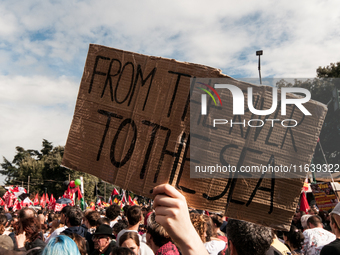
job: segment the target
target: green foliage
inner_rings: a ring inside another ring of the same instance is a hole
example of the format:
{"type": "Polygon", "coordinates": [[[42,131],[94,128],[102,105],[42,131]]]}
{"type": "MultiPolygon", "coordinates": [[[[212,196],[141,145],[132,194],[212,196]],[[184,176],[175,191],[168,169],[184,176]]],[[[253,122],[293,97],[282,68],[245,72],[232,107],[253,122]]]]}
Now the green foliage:
{"type": "Polygon", "coordinates": [[[336,62],[338,63],[332,63],[328,66],[324,67],[321,67],[317,68],[317,77],[320,78],[340,78],[340,62],[336,62]]]}
{"type": "MultiPolygon", "coordinates": [[[[340,111],[334,111],[333,104],[330,102],[332,98],[332,92],[336,85],[332,78],[340,77],[340,62],[326,67],[319,67],[317,70],[317,78],[307,80],[305,81],[294,80],[294,83],[289,83],[284,80],[279,81],[276,85],[280,88],[285,87],[299,87],[308,89],[311,93],[312,99],[328,105],[328,110],[320,135],[320,142],[328,163],[331,164],[335,164],[340,162],[340,111]]],[[[314,156],[313,164],[324,164],[325,162],[320,145],[318,143],[314,156]]]]}

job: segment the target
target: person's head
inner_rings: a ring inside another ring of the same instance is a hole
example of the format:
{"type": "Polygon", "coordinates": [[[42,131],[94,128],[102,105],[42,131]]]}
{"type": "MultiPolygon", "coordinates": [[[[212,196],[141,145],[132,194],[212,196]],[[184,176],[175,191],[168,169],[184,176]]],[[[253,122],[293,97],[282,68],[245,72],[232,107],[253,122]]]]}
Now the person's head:
{"type": "Polygon", "coordinates": [[[156,222],[155,218],[155,214],[154,212],[148,217],[147,228],[146,237],[147,243],[155,253],[162,246],[170,241],[171,241],[171,239],[169,235],[165,229],[161,225],[156,222]]]}
{"type": "Polygon", "coordinates": [[[130,226],[134,226],[138,224],[142,220],[142,216],[141,209],[140,207],[135,205],[136,206],[131,206],[127,211],[126,215],[128,219],[129,224],[130,226]]]}
{"type": "Polygon", "coordinates": [[[216,214],[215,214],[211,216],[211,219],[213,223],[213,227],[216,232],[222,225],[223,223],[223,220],[221,216],[216,214]]]}
{"type": "Polygon", "coordinates": [[[92,212],[88,212],[85,216],[85,220],[86,218],[85,223],[86,227],[90,228],[95,227],[97,226],[97,222],[101,217],[100,218],[100,213],[96,211],[90,211],[92,212]]]}
{"type": "Polygon", "coordinates": [[[131,206],[129,205],[125,205],[123,208],[124,215],[126,216],[127,214],[127,212],[131,206]]]}
{"type": "Polygon", "coordinates": [[[119,220],[113,227],[113,233],[117,236],[120,231],[128,227],[128,223],[124,220],[119,220]]]}
{"type": "Polygon", "coordinates": [[[322,221],[320,217],[316,215],[313,215],[307,219],[307,226],[309,229],[316,228],[323,228],[322,221]]]}
{"type": "Polygon", "coordinates": [[[73,226],[80,226],[82,222],[83,217],[83,213],[81,209],[78,207],[71,207],[68,211],[66,215],[66,224],[68,227],[73,226]]]}
{"type": "Polygon", "coordinates": [[[236,254],[241,255],[245,254],[260,255],[264,254],[269,248],[273,240],[272,231],[270,228],[254,224],[249,222],[231,219],[228,219],[228,223],[226,229],[228,240],[228,252],[233,255],[236,254]]]}
{"type": "Polygon", "coordinates": [[[119,242],[119,246],[124,247],[126,247],[130,249],[137,255],[139,254],[140,246],[140,242],[139,237],[137,233],[132,231],[128,231],[130,232],[126,232],[120,237],[119,242]]]}
{"type": "Polygon", "coordinates": [[[217,232],[215,233],[214,231],[213,222],[210,216],[206,215],[203,215],[203,220],[204,218],[206,225],[205,224],[206,229],[205,227],[206,237],[205,242],[211,241],[211,237],[217,237],[217,232]]]}
{"type": "Polygon", "coordinates": [[[81,255],[86,255],[87,253],[86,246],[86,242],[84,238],[78,234],[74,233],[70,233],[66,235],[71,238],[76,244],[78,248],[81,255]]]}
{"type": "Polygon", "coordinates": [[[37,217],[29,217],[31,218],[26,218],[22,220],[20,220],[20,223],[22,228],[22,232],[25,232],[26,238],[29,241],[34,241],[40,234],[41,229],[41,225],[37,217]]]}
{"type": "Polygon", "coordinates": [[[44,224],[45,220],[45,216],[42,214],[38,214],[37,217],[40,223],[40,224],[44,224]]]}
{"type": "Polygon", "coordinates": [[[78,248],[75,242],[69,237],[65,235],[59,235],[59,236],[52,238],[51,239],[47,244],[44,249],[42,253],[42,255],[56,255],[60,254],[69,255],[80,255],[79,249],[78,248]]]}
{"type": "Polygon", "coordinates": [[[109,225],[110,225],[110,219],[106,217],[100,217],[97,221],[97,226],[104,224],[109,225]]]}
{"type": "Polygon", "coordinates": [[[97,227],[95,232],[92,237],[92,239],[94,243],[94,248],[97,250],[103,251],[104,250],[109,246],[112,239],[113,238],[112,229],[109,225],[104,224],[97,227]]]}
{"type": "Polygon", "coordinates": [[[207,242],[206,241],[207,233],[207,225],[206,220],[205,220],[203,215],[198,213],[190,213],[190,218],[193,225],[196,231],[200,237],[203,243],[207,242]]]}
{"type": "Polygon", "coordinates": [[[22,220],[26,218],[34,217],[35,215],[35,211],[33,209],[25,207],[26,208],[21,209],[19,213],[19,219],[22,220]]]}
{"type": "Polygon", "coordinates": [[[66,216],[68,212],[72,207],[70,206],[66,206],[62,208],[61,212],[61,216],[60,220],[62,224],[66,224],[66,216]]]}
{"type": "Polygon", "coordinates": [[[53,213],[49,213],[48,216],[47,220],[49,224],[50,223],[54,220],[54,218],[55,214],[53,213]]]}
{"type": "Polygon", "coordinates": [[[307,214],[302,216],[301,217],[301,224],[303,228],[303,229],[307,229],[308,228],[307,223],[308,218],[312,216],[312,215],[307,214]]]}
{"type": "Polygon", "coordinates": [[[340,203],[338,203],[335,207],[330,213],[330,224],[332,231],[337,237],[338,239],[340,236],[340,203]]]}
{"type": "Polygon", "coordinates": [[[121,209],[119,208],[121,207],[116,204],[112,204],[114,205],[110,205],[106,210],[106,217],[110,219],[112,221],[116,219],[120,214],[121,209]]]}
{"type": "Polygon", "coordinates": [[[304,236],[302,232],[297,228],[293,225],[292,225],[289,232],[283,232],[283,236],[285,243],[286,244],[292,249],[290,250],[301,249],[302,247],[302,245],[304,240],[304,236]]]}
{"type": "Polygon", "coordinates": [[[0,235],[1,235],[5,232],[5,228],[7,223],[7,219],[6,215],[2,214],[0,214],[0,235]]]}
{"type": "Polygon", "coordinates": [[[299,221],[301,220],[301,216],[302,216],[300,211],[298,211],[294,214],[293,221],[295,224],[299,221]]]}
{"type": "Polygon", "coordinates": [[[109,254],[112,255],[135,255],[135,253],[131,250],[129,248],[123,247],[114,247],[111,253],[109,254]]]}

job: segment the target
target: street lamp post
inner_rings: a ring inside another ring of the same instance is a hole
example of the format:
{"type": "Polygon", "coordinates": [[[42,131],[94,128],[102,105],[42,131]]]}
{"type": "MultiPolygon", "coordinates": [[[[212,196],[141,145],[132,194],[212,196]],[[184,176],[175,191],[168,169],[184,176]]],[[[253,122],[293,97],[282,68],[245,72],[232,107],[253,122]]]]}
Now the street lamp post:
{"type": "Polygon", "coordinates": [[[256,51],[256,56],[259,56],[258,63],[258,68],[259,74],[260,84],[262,85],[261,75],[260,62],[260,56],[263,55],[263,50],[258,50],[260,51],[256,51]]]}

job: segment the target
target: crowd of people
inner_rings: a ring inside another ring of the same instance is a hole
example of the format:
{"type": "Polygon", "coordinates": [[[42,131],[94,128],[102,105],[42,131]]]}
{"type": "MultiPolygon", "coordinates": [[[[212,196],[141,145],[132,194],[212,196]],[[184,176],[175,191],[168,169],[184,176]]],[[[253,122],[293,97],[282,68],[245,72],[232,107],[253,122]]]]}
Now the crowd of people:
{"type": "Polygon", "coordinates": [[[186,254],[239,255],[265,255],[296,254],[317,255],[340,254],[340,203],[336,206],[330,214],[312,211],[304,216],[301,211],[295,214],[290,231],[283,232],[241,220],[229,219],[217,214],[208,214],[201,211],[189,208],[183,195],[173,187],[169,185],[159,185],[153,189],[154,202],[153,207],[125,206],[122,212],[118,205],[114,204],[103,210],[93,210],[89,209],[82,211],[78,206],[66,206],[58,213],[46,211],[35,211],[30,208],[24,208],[15,212],[8,212],[0,211],[0,254],[63,255],[113,255],[117,254],[140,255],[159,255],[163,254],[172,255],[186,254]]]}

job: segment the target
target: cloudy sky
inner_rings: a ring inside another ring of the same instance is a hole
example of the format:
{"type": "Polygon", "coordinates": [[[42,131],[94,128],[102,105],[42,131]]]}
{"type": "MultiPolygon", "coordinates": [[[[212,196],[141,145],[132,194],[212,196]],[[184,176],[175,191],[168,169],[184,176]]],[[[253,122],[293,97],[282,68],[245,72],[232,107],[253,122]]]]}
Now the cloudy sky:
{"type": "MultiPolygon", "coordinates": [[[[292,78],[315,77],[317,67],[340,61],[340,0],[262,1],[245,0],[241,1],[191,1],[183,0],[161,1],[125,1],[103,0],[90,1],[72,0],[15,0],[7,1],[0,1],[0,118],[1,122],[0,143],[0,155],[12,161],[16,145],[29,149],[41,149],[42,140],[47,139],[55,145],[65,145],[72,117],[89,44],[93,43],[144,54],[158,56],[207,65],[221,69],[226,74],[235,78],[258,77],[256,50],[263,50],[264,54],[261,58],[262,77],[288,77],[292,78]]],[[[1,183],[4,176],[0,176],[1,183]]]]}

